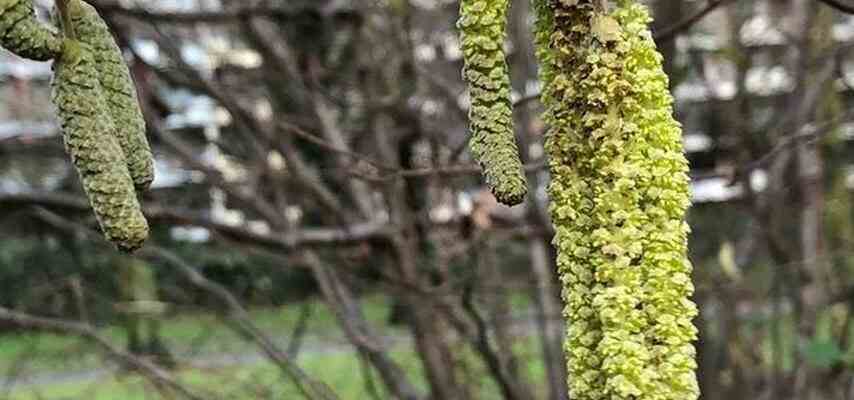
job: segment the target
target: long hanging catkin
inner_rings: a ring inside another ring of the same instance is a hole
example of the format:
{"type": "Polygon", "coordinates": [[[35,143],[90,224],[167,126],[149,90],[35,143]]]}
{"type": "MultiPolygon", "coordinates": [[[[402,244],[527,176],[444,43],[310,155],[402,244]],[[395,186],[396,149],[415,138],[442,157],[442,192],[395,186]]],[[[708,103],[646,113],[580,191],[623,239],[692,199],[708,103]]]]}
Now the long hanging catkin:
{"type": "Polygon", "coordinates": [[[46,61],[54,58],[59,54],[62,44],[60,38],[44,24],[38,21],[33,5],[32,0],[0,0],[0,45],[15,54],[21,57],[39,61],[46,61]]]}
{"type": "Polygon", "coordinates": [[[154,168],[151,150],[146,137],[146,128],[142,112],[138,100],[137,91],[120,49],[106,24],[93,7],[81,0],[69,0],[67,7],[72,26],[80,41],[91,48],[99,81],[103,90],[107,108],[116,128],[116,133],[136,189],[140,191],[147,189],[154,178],[154,168]]]}
{"type": "Polygon", "coordinates": [[[550,210],[556,232],[554,239],[568,325],[566,348],[568,356],[570,395],[575,400],[609,399],[616,400],[689,400],[698,398],[694,341],[697,333],[691,321],[698,311],[689,298],[693,291],[690,275],[692,269],[686,255],[688,227],[683,218],[690,203],[686,160],[682,148],[680,127],[672,116],[672,100],[659,55],[647,26],[651,20],[645,7],[630,0],[621,0],[613,13],[598,8],[595,0],[537,0],[538,53],[543,69],[545,88],[543,100],[550,129],[546,143],[552,179],[548,188],[551,199],[550,210]]]}
{"type": "Polygon", "coordinates": [[[123,153],[116,139],[112,119],[104,117],[103,112],[106,106],[95,67],[95,62],[89,47],[75,40],[64,39],[61,56],[54,61],[54,79],[52,83],[52,99],[57,109],[66,150],[77,170],[86,193],[105,236],[121,250],[130,252],[140,247],[148,235],[148,225],[140,209],[132,181],[125,164],[123,153]]]}
{"type": "Polygon", "coordinates": [[[522,202],[527,192],[527,183],[515,140],[509,76],[503,45],[509,0],[462,0],[458,25],[465,62],[463,76],[469,87],[471,105],[469,114],[471,135],[470,148],[475,159],[481,165],[486,181],[499,202],[512,206],[522,202]]]}

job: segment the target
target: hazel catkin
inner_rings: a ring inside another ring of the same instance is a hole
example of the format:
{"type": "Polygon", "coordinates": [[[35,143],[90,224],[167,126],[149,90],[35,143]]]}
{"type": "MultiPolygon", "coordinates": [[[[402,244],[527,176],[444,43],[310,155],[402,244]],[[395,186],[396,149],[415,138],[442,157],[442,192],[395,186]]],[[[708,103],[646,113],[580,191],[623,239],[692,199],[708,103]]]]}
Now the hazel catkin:
{"type": "Polygon", "coordinates": [[[498,201],[511,206],[521,203],[527,193],[527,182],[515,140],[509,74],[503,46],[509,0],[462,0],[458,25],[465,64],[462,74],[469,88],[471,103],[469,114],[471,137],[469,144],[473,157],[481,165],[487,183],[498,201]]]}
{"type": "Polygon", "coordinates": [[[0,0],[0,45],[15,54],[21,57],[38,61],[46,61],[54,58],[59,54],[62,45],[61,40],[48,26],[38,21],[33,4],[31,0],[0,0]]]}
{"type": "Polygon", "coordinates": [[[129,252],[139,248],[148,236],[148,225],[141,211],[130,175],[125,165],[124,157],[114,133],[115,128],[112,119],[102,117],[106,104],[98,78],[93,56],[88,46],[72,39],[64,39],[62,47],[62,55],[54,61],[54,78],[52,84],[52,99],[56,107],[62,131],[65,148],[77,170],[84,189],[104,235],[121,250],[129,252]]]}
{"type": "Polygon", "coordinates": [[[688,163],[683,153],[680,126],[674,118],[667,77],[647,24],[651,21],[646,7],[634,0],[619,0],[613,11],[602,10],[594,0],[538,0],[538,52],[544,73],[545,119],[550,128],[545,145],[551,173],[549,191],[558,269],[561,278],[568,330],[565,346],[568,359],[570,398],[581,400],[691,400],[699,397],[693,342],[698,334],[691,320],[699,312],[690,299],[694,289],[690,276],[692,268],[687,256],[688,226],[684,217],[690,204],[688,163]]]}
{"type": "Polygon", "coordinates": [[[135,187],[139,191],[146,190],[154,179],[154,166],[151,149],[146,136],[146,127],[134,83],[129,70],[123,58],[121,50],[115,41],[107,25],[94,8],[82,0],[69,0],[67,7],[72,26],[80,41],[91,48],[97,74],[101,86],[108,111],[113,120],[118,141],[124,153],[126,163],[135,187]]]}

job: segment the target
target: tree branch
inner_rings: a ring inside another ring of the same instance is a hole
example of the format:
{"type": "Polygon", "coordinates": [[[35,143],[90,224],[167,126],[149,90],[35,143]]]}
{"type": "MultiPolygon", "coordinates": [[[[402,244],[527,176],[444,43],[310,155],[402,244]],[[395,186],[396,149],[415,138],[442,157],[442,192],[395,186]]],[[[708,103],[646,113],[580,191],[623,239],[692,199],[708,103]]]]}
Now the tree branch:
{"type": "MultiPolygon", "coordinates": [[[[345,228],[306,228],[283,234],[267,234],[257,233],[242,227],[219,223],[200,213],[186,210],[169,209],[154,205],[144,207],[144,213],[151,222],[181,226],[195,226],[207,228],[239,242],[287,250],[292,250],[300,247],[333,246],[362,242],[372,240],[381,240],[391,234],[393,228],[384,221],[380,220],[353,224],[345,228]]],[[[54,210],[77,213],[90,213],[90,206],[86,200],[77,196],[44,192],[30,192],[15,194],[0,194],[0,207],[7,208],[35,206],[41,206],[54,210]]]]}
{"type": "Polygon", "coordinates": [[[678,34],[692,27],[706,16],[719,7],[737,0],[709,0],[707,5],[696,13],[687,17],[671,26],[654,33],[653,37],[657,43],[674,39],[678,34]]]}
{"type": "Polygon", "coordinates": [[[367,323],[358,301],[344,285],[334,271],[322,262],[317,255],[312,252],[304,252],[303,259],[310,268],[327,303],[350,341],[354,346],[377,370],[386,387],[393,393],[395,398],[403,400],[414,400],[419,398],[416,390],[398,363],[391,358],[380,342],[380,338],[367,323]]]}
{"type": "Polygon", "coordinates": [[[325,384],[312,378],[297,365],[274,343],[272,339],[259,329],[250,318],[248,313],[236,297],[223,286],[207,278],[172,252],[156,246],[149,246],[140,253],[165,261],[173,266],[193,285],[217,297],[228,309],[227,317],[236,324],[235,329],[246,338],[257,344],[267,357],[279,367],[281,371],[295,383],[305,398],[312,400],[338,400],[337,395],[325,384]]]}
{"type": "Polygon", "coordinates": [[[854,14],[854,6],[843,3],[842,0],[818,0],[818,1],[839,11],[847,13],[854,14]]]}
{"type": "MultiPolygon", "coordinates": [[[[337,400],[338,398],[328,386],[311,378],[298,366],[263,332],[256,326],[245,309],[237,298],[223,286],[209,279],[171,251],[150,244],[138,252],[140,255],[161,260],[173,266],[192,285],[211,294],[223,303],[227,309],[226,317],[234,322],[233,329],[247,339],[259,346],[263,353],[289,378],[295,383],[304,397],[310,400],[337,400]]],[[[95,231],[46,210],[41,210],[38,214],[40,218],[57,228],[71,233],[82,234],[91,239],[99,236],[95,231]]],[[[93,332],[82,331],[76,325],[77,332],[91,339],[97,339],[93,332]]],[[[102,340],[98,342],[103,346],[111,346],[106,340],[102,340]]],[[[2,319],[4,309],[0,308],[0,319],[2,319]]],[[[188,398],[201,400],[202,398],[193,396],[188,398]]],[[[162,378],[155,375],[159,383],[162,378]]],[[[70,325],[69,328],[75,328],[75,325],[70,325]]],[[[169,384],[168,380],[162,383],[169,384]]],[[[49,328],[50,324],[43,327],[49,328]]]]}
{"type": "Polygon", "coordinates": [[[165,386],[185,398],[195,400],[202,400],[209,398],[195,394],[176,380],[167,372],[149,361],[135,356],[116,347],[108,340],[96,332],[90,325],[76,322],[58,319],[38,317],[0,307],[0,320],[21,328],[36,329],[62,335],[71,335],[81,337],[95,344],[123,364],[139,372],[154,383],[165,386]]]}
{"type": "MultiPolygon", "coordinates": [[[[298,18],[306,11],[304,7],[294,7],[244,6],[230,10],[214,11],[197,11],[167,12],[154,11],[142,8],[128,8],[115,1],[91,1],[101,13],[118,15],[158,23],[165,23],[178,25],[195,24],[226,24],[248,19],[254,17],[267,17],[282,20],[289,20],[298,18]]],[[[334,6],[332,7],[319,7],[315,10],[325,15],[340,14],[347,14],[348,10],[334,6]]]]}

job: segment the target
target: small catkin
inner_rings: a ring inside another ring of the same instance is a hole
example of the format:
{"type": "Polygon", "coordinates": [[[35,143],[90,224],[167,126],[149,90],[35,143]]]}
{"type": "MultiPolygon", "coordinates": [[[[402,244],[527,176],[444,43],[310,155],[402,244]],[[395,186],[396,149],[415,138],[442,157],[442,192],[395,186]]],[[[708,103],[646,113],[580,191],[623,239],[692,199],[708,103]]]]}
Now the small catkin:
{"type": "Polygon", "coordinates": [[[33,4],[31,0],[0,0],[0,45],[15,54],[21,57],[38,61],[46,61],[54,58],[59,54],[62,45],[61,40],[48,26],[38,21],[33,4]]]}
{"type": "Polygon", "coordinates": [[[54,79],[52,83],[52,99],[57,109],[66,150],[76,168],[104,235],[121,250],[129,252],[141,247],[148,235],[149,229],[138,202],[132,181],[125,164],[124,156],[114,134],[114,125],[112,119],[104,117],[102,113],[106,106],[95,67],[95,62],[89,47],[75,40],[64,39],[61,56],[54,63],[54,79]]]}
{"type": "Polygon", "coordinates": [[[509,75],[503,46],[509,0],[462,0],[458,25],[465,64],[462,74],[469,87],[471,105],[469,114],[471,135],[469,145],[474,158],[482,167],[486,181],[499,202],[511,206],[521,203],[527,193],[527,182],[515,140],[509,75]]]}
{"type": "Polygon", "coordinates": [[[683,153],[680,125],[673,117],[672,101],[662,63],[648,27],[650,19],[647,9],[636,0],[619,0],[613,12],[600,9],[598,0],[538,0],[538,53],[543,67],[545,118],[550,128],[545,145],[551,173],[549,192],[558,270],[562,284],[568,330],[565,348],[568,359],[570,397],[579,400],[692,400],[699,397],[693,342],[698,334],[691,320],[699,312],[690,299],[694,289],[690,276],[692,268],[687,256],[688,226],[684,218],[690,202],[688,164],[683,153]]]}
{"type": "Polygon", "coordinates": [[[146,136],[146,127],[138,99],[136,88],[128,68],[123,58],[121,50],[115,41],[107,25],[94,8],[81,0],[70,0],[68,4],[68,12],[75,32],[79,40],[91,48],[99,81],[103,91],[108,111],[114,122],[119,143],[124,152],[128,170],[138,191],[147,190],[154,178],[154,166],[151,149],[146,136]]]}

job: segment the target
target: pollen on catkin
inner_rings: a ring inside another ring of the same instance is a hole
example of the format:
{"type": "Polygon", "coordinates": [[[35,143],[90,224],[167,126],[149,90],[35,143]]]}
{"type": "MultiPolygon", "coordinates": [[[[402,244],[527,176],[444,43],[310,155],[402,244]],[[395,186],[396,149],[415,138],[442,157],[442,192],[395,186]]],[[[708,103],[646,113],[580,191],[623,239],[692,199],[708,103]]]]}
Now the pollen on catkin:
{"type": "Polygon", "coordinates": [[[59,54],[62,45],[61,40],[54,31],[37,19],[32,0],[0,0],[0,46],[21,57],[38,61],[46,61],[54,58],[59,54]]]}
{"type": "Polygon", "coordinates": [[[481,166],[487,183],[499,202],[511,206],[521,203],[527,193],[527,183],[515,140],[509,75],[503,45],[506,34],[505,30],[509,0],[461,0],[460,17],[457,25],[460,33],[464,62],[463,76],[468,86],[471,102],[469,114],[471,136],[469,144],[472,155],[481,166]]]}
{"type": "Polygon", "coordinates": [[[130,252],[140,247],[148,236],[149,228],[140,208],[131,178],[126,167],[123,153],[114,134],[115,127],[112,120],[103,116],[106,103],[98,78],[93,55],[89,46],[71,39],[64,39],[61,56],[55,60],[53,67],[52,100],[56,107],[66,149],[78,173],[84,189],[105,237],[123,251],[130,252]]]}
{"type": "Polygon", "coordinates": [[[99,81],[103,91],[108,113],[113,119],[119,144],[124,152],[126,163],[137,191],[146,190],[154,179],[154,166],[151,149],[146,136],[146,126],[139,102],[136,88],[121,51],[109,29],[94,7],[81,0],[69,0],[68,11],[74,29],[80,41],[91,48],[99,81]]]}
{"type": "Polygon", "coordinates": [[[549,131],[545,145],[552,177],[548,190],[551,198],[550,211],[556,233],[554,239],[568,325],[565,347],[568,357],[570,396],[576,400],[601,399],[624,400],[689,400],[698,398],[694,342],[697,332],[692,322],[698,311],[690,299],[693,289],[687,251],[688,226],[684,219],[690,202],[688,164],[683,153],[680,127],[673,117],[667,78],[648,28],[650,18],[646,8],[632,0],[621,0],[612,12],[599,10],[591,0],[537,0],[538,53],[545,76],[543,99],[549,131]]]}

